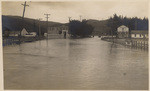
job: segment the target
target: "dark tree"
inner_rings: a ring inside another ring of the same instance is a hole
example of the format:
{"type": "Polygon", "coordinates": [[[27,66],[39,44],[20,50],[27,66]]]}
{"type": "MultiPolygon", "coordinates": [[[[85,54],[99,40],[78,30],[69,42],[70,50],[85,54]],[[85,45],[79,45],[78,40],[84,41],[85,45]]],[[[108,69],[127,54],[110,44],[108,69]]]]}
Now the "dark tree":
{"type": "Polygon", "coordinates": [[[115,13],[114,16],[109,19],[108,21],[108,25],[111,29],[111,31],[110,31],[112,35],[116,35],[117,33],[117,28],[122,24],[121,17],[122,16],[118,17],[115,13]]]}
{"type": "Polygon", "coordinates": [[[93,31],[94,28],[90,25],[86,23],[88,22],[85,20],[84,20],[81,22],[77,20],[73,20],[71,21],[70,21],[69,25],[70,33],[72,36],[77,37],[77,36],[82,37],[87,37],[91,35],[93,31]]]}
{"type": "Polygon", "coordinates": [[[117,16],[115,13],[112,18],[111,16],[108,20],[108,22],[107,26],[110,27],[111,31],[110,29],[110,34],[115,35],[117,35],[117,28],[122,25],[124,25],[128,27],[129,27],[129,34],[130,34],[132,30],[148,30],[148,19],[147,18],[143,18],[143,19],[135,17],[129,18],[128,19],[125,15],[125,17],[121,16],[117,16]]]}

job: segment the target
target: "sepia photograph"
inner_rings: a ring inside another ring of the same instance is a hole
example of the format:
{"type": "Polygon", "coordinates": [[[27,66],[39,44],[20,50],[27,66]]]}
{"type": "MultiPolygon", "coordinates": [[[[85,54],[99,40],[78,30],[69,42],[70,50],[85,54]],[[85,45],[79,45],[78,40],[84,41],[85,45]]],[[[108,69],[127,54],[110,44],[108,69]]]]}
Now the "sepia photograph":
{"type": "Polygon", "coordinates": [[[149,57],[148,53],[149,45],[149,25],[148,21],[149,11],[149,0],[50,0],[44,1],[40,0],[36,1],[21,1],[15,0],[9,1],[1,1],[1,26],[2,46],[3,80],[4,90],[74,90],[149,90],[149,57]]]}

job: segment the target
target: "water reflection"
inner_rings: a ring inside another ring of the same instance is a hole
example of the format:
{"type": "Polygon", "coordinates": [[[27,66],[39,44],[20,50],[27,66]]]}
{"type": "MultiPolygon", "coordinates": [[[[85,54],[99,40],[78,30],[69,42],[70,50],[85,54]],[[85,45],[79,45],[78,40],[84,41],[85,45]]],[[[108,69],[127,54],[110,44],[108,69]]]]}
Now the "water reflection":
{"type": "Polygon", "coordinates": [[[73,89],[75,90],[80,89],[98,90],[107,89],[111,90],[120,89],[127,90],[125,89],[132,90],[138,90],[136,89],[144,90],[148,89],[148,53],[145,51],[127,48],[123,46],[110,43],[110,42],[103,41],[99,38],[93,37],[95,38],[73,39],[53,39],[37,41],[36,42],[24,43],[20,45],[10,46],[4,46],[4,67],[5,71],[4,73],[5,81],[5,85],[4,83],[6,89],[73,89]]]}

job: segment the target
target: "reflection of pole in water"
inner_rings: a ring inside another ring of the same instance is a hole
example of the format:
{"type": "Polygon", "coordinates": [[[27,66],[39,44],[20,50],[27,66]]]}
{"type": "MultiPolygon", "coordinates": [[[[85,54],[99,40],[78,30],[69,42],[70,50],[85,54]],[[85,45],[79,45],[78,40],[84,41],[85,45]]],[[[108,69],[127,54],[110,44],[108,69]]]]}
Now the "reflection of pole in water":
{"type": "Polygon", "coordinates": [[[115,43],[113,42],[112,42],[110,50],[110,55],[112,52],[112,50],[115,43]]]}
{"type": "Polygon", "coordinates": [[[66,40],[66,30],[64,33],[64,37],[66,40]]]}
{"type": "Polygon", "coordinates": [[[48,47],[48,40],[46,40],[46,43],[48,47]]]}
{"type": "Polygon", "coordinates": [[[39,34],[38,36],[39,38],[39,42],[41,46],[41,22],[42,18],[37,19],[39,20],[39,32],[38,30],[39,34]]]}
{"type": "Polygon", "coordinates": [[[19,52],[22,53],[21,45],[19,43],[19,52]]]}
{"type": "Polygon", "coordinates": [[[50,17],[47,17],[51,14],[43,14],[46,15],[47,23],[47,47],[48,45],[48,18],[50,17]]]}
{"type": "Polygon", "coordinates": [[[39,44],[41,47],[41,40],[39,40],[39,44]]]}

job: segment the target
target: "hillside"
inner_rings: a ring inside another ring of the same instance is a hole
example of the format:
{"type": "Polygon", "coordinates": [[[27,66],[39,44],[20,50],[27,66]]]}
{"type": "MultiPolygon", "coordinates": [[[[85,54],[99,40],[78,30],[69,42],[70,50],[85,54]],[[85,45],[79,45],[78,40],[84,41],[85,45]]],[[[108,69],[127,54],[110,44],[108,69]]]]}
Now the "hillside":
{"type": "Polygon", "coordinates": [[[88,24],[92,25],[94,28],[93,34],[95,35],[99,35],[107,33],[108,35],[110,33],[110,29],[107,25],[107,22],[109,21],[105,20],[100,20],[102,21],[90,19],[89,21],[88,19],[88,24]]]}
{"type": "MultiPolygon", "coordinates": [[[[34,32],[38,30],[39,21],[34,19],[26,18],[24,18],[24,23],[23,25],[23,21],[22,17],[18,16],[6,16],[2,15],[2,30],[5,30],[6,28],[12,31],[18,31],[23,30],[21,29],[25,27],[27,30],[27,31],[31,32],[35,31],[34,32]]],[[[41,28],[43,32],[46,31],[47,22],[46,21],[42,21],[40,22],[41,28]]],[[[53,22],[49,21],[49,26],[60,25],[61,25],[61,23],[55,22],[53,22]]]]}

